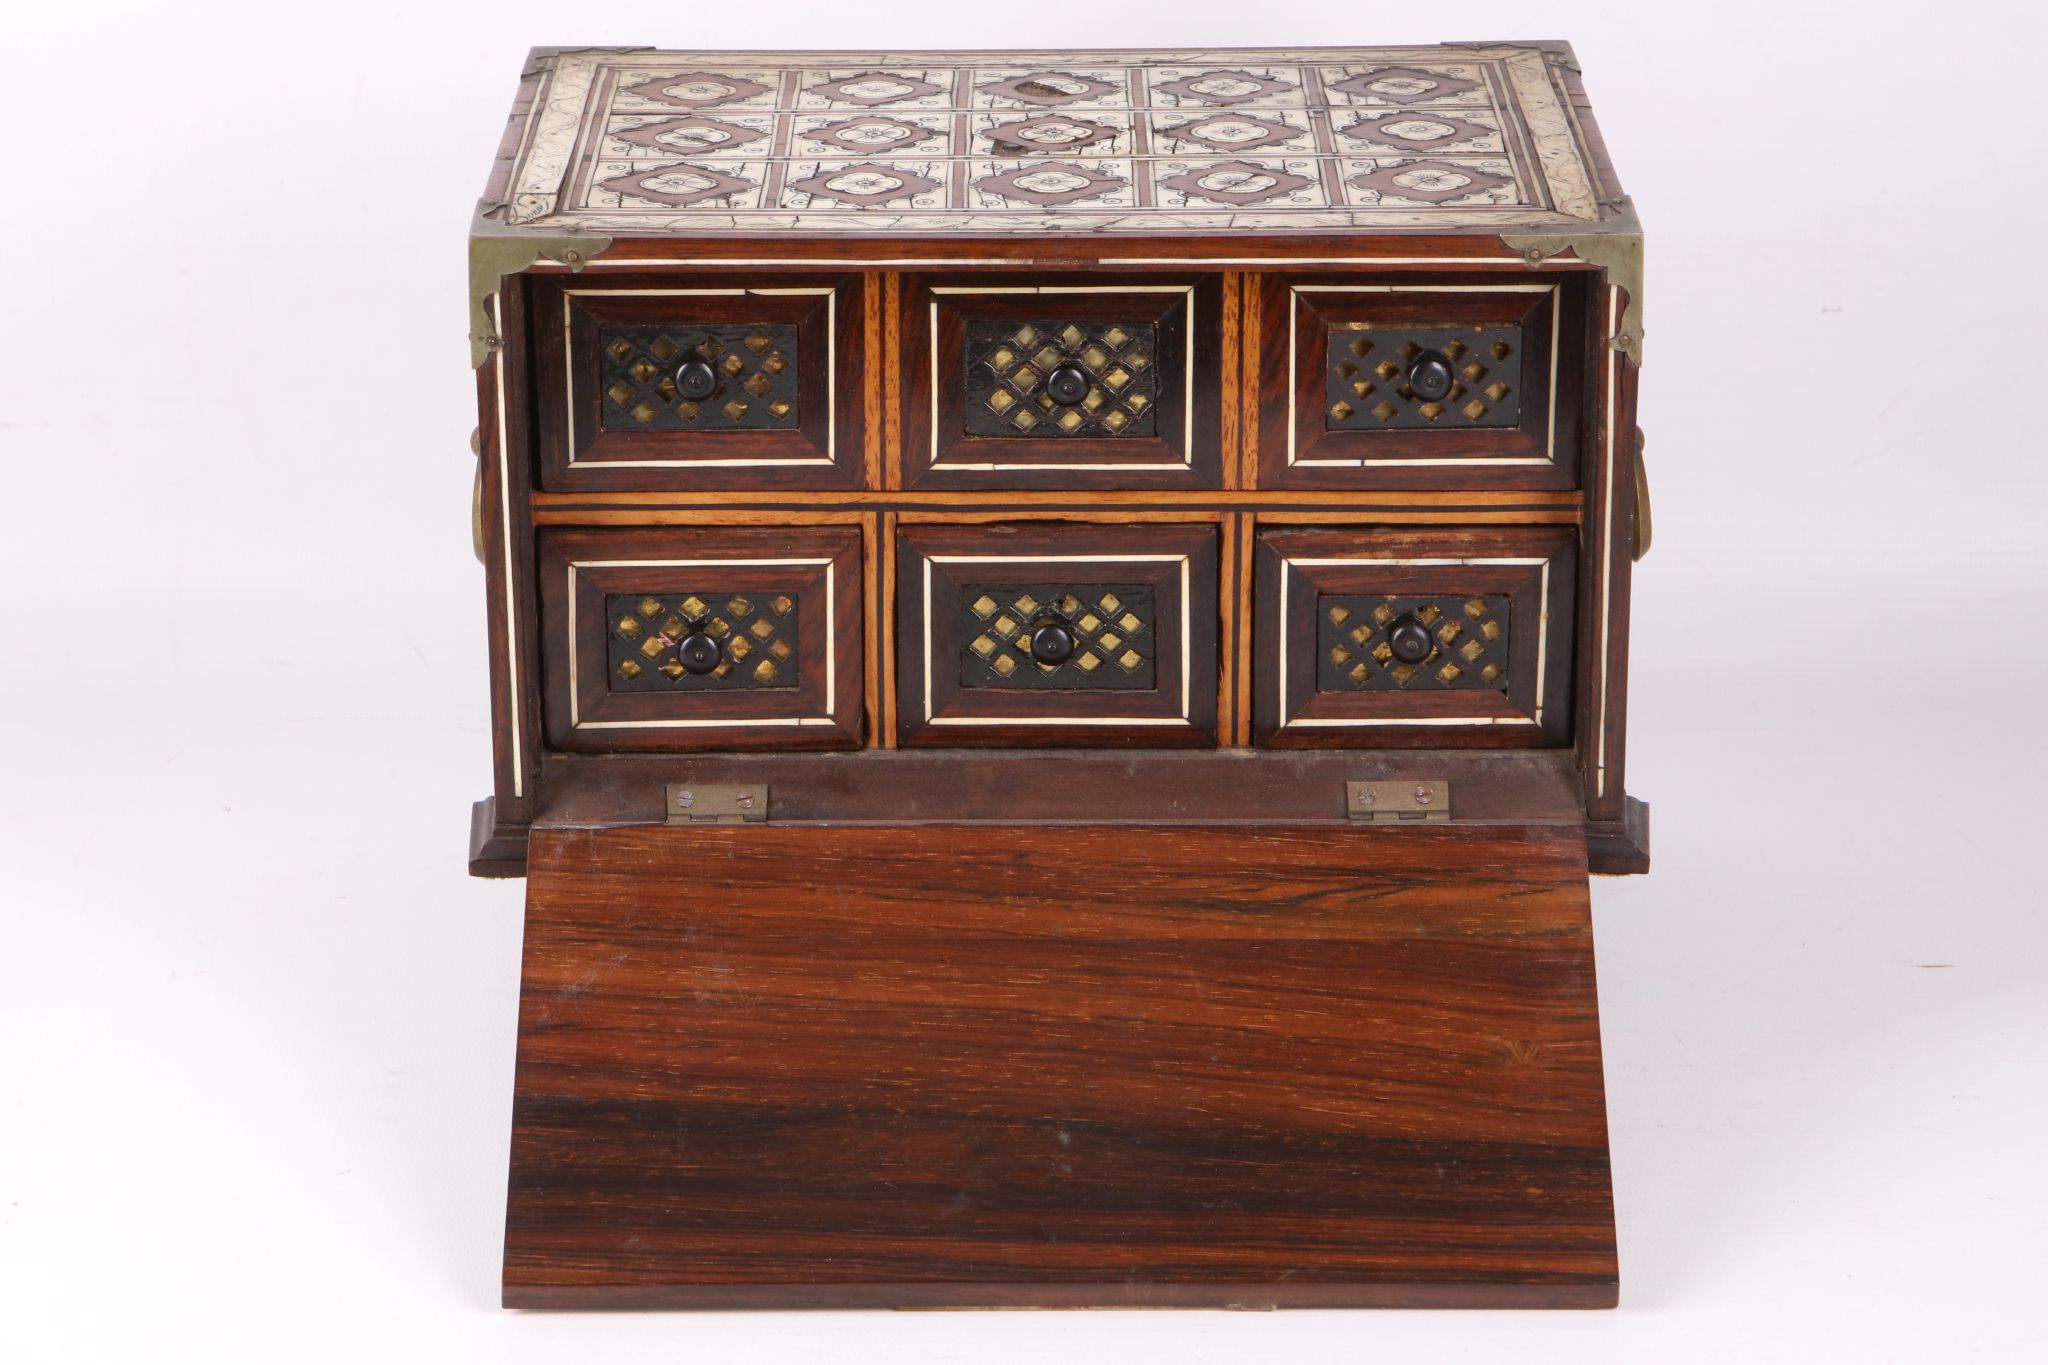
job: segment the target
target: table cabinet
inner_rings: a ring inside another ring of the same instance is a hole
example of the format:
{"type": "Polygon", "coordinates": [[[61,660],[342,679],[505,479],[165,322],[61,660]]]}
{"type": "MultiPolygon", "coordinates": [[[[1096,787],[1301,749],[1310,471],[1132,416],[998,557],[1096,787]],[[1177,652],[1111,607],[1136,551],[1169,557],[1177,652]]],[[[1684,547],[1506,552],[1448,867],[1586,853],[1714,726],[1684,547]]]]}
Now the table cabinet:
{"type": "Polygon", "coordinates": [[[506,1274],[513,1304],[1593,1304],[1614,1300],[1615,1266],[1586,876],[1648,868],[1647,809],[1625,789],[1628,600],[1649,527],[1635,410],[1643,302],[1641,234],[1561,43],[1225,52],[716,54],[577,47],[532,55],[471,234],[471,333],[480,407],[476,545],[486,568],[494,778],[472,818],[471,870],[530,877],[506,1274]]]}

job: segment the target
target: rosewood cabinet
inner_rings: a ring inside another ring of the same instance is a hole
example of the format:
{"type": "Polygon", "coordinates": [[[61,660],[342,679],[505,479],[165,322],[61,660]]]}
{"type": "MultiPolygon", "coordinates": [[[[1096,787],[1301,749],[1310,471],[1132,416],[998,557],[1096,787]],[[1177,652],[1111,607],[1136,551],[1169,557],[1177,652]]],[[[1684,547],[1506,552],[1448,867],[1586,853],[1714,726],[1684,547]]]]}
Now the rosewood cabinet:
{"type": "Polygon", "coordinates": [[[504,1292],[514,1305],[1604,1305],[1617,1289],[1586,875],[1648,869],[1647,809],[1625,789],[1628,589],[1648,532],[1634,411],[1642,328],[1641,231],[1607,159],[1568,47],[1540,44],[1197,53],[696,54],[635,49],[536,50],[527,66],[471,237],[471,330],[479,396],[477,547],[486,569],[494,775],[472,818],[471,871],[529,879],[504,1292]]]}

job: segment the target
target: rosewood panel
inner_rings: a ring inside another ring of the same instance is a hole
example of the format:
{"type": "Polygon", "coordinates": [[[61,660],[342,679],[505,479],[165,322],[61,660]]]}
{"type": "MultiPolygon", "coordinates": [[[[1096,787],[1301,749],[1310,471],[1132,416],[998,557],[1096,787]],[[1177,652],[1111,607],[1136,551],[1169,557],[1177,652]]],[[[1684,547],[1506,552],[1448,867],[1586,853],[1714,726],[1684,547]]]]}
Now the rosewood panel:
{"type": "Polygon", "coordinates": [[[1447,826],[1303,829],[763,827],[537,829],[528,903],[505,1273],[508,1304],[569,1306],[1606,1304],[1613,1302],[1616,1268],[1583,837],[1575,829],[1447,826]]]}

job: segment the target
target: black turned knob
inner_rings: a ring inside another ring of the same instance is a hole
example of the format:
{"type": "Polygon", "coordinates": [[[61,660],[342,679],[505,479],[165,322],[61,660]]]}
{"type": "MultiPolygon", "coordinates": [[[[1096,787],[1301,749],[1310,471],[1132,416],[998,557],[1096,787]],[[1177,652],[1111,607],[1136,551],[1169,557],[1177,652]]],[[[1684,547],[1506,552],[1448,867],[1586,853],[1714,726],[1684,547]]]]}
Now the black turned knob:
{"type": "Polygon", "coordinates": [[[1449,395],[1454,383],[1451,360],[1439,352],[1427,350],[1418,354],[1411,362],[1406,376],[1408,385],[1417,397],[1427,401],[1438,401],[1449,395]]]}
{"type": "Polygon", "coordinates": [[[699,401],[709,398],[717,391],[718,383],[716,373],[708,362],[698,359],[693,359],[682,364],[676,372],[675,381],[678,392],[682,398],[693,401],[699,401]]]}
{"type": "Polygon", "coordinates": [[[1070,628],[1058,622],[1048,622],[1037,627],[1031,636],[1030,647],[1033,659],[1041,664],[1058,665],[1072,657],[1076,646],[1076,638],[1070,628]]]}
{"type": "Polygon", "coordinates": [[[1407,615],[1396,620],[1388,629],[1387,637],[1389,648],[1397,661],[1411,665],[1419,664],[1430,656],[1433,648],[1433,640],[1427,627],[1413,615],[1407,615]]]}
{"type": "Polygon", "coordinates": [[[1046,393],[1056,403],[1067,406],[1079,403],[1087,396],[1091,385],[1088,376],[1078,365],[1062,364],[1051,371],[1046,380],[1046,393]]]}
{"type": "Polygon", "coordinates": [[[691,673],[700,675],[712,672],[721,661],[722,649],[718,641],[708,634],[694,633],[685,636],[677,643],[677,655],[684,668],[691,673]]]}

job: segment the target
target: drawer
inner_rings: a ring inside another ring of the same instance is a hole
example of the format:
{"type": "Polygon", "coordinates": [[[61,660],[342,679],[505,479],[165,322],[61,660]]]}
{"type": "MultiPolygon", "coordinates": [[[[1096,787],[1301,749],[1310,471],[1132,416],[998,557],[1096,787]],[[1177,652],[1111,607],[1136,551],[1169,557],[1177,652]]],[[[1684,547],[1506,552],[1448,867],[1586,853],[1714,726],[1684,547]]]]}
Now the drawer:
{"type": "Polygon", "coordinates": [[[863,295],[857,277],[780,278],[737,285],[727,276],[546,279],[535,281],[535,353],[539,386],[539,477],[543,487],[560,490],[777,488],[850,489],[864,486],[863,295]]]}
{"type": "Polygon", "coordinates": [[[1255,743],[1275,746],[1553,746],[1570,742],[1575,540],[1569,529],[1300,528],[1262,529],[1255,552],[1253,695],[1255,743]]]}
{"type": "Polygon", "coordinates": [[[1092,276],[1034,280],[907,277],[903,294],[904,486],[911,488],[1214,488],[1221,483],[1221,277],[1107,280],[1092,276]]]}
{"type": "Polygon", "coordinates": [[[1108,745],[1207,746],[1216,743],[1218,530],[1214,523],[1122,525],[1022,522],[967,525],[920,524],[901,527],[897,540],[898,739],[905,745],[1108,745]]]}
{"type": "Polygon", "coordinates": [[[541,531],[539,541],[545,733],[552,748],[579,751],[612,751],[858,747],[862,737],[862,562],[858,528],[824,526],[761,528],[695,527],[541,531]]]}
{"type": "Polygon", "coordinates": [[[1316,489],[1445,487],[1570,488],[1577,484],[1577,425],[1585,309],[1580,282],[1555,275],[1406,283],[1370,283],[1321,278],[1268,276],[1258,286],[1264,375],[1257,476],[1262,487],[1316,489]]]}

